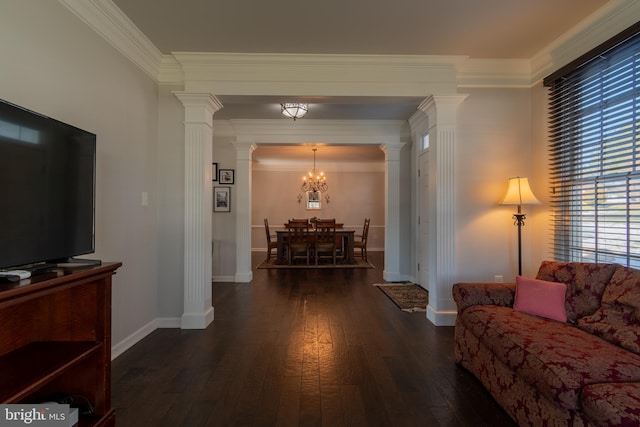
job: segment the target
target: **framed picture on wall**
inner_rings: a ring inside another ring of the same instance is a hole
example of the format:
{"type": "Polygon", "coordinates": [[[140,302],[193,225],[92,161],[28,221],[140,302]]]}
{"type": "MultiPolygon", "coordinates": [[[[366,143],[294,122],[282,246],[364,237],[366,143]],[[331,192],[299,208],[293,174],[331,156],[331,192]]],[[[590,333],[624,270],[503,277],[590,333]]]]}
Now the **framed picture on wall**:
{"type": "Polygon", "coordinates": [[[218,178],[220,184],[234,184],[234,172],[236,172],[232,169],[220,169],[218,178]]]}
{"type": "Polygon", "coordinates": [[[216,162],[212,163],[212,181],[218,181],[218,163],[214,163],[216,162]]]}
{"type": "Polygon", "coordinates": [[[230,187],[214,187],[213,201],[214,207],[214,212],[230,212],[231,207],[230,192],[230,187]]]}
{"type": "Polygon", "coordinates": [[[315,191],[309,191],[306,193],[307,197],[307,210],[317,210],[321,209],[321,197],[322,193],[318,191],[314,192],[315,191]]]}

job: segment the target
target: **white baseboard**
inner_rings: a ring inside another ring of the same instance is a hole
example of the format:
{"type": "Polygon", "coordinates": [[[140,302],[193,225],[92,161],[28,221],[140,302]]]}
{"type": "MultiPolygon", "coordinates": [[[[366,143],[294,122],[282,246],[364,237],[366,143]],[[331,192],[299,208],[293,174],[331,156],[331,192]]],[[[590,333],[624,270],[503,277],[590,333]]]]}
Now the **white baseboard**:
{"type": "Polygon", "coordinates": [[[456,319],[457,315],[457,311],[453,310],[453,311],[448,310],[446,311],[435,311],[431,305],[427,305],[427,312],[426,316],[428,320],[432,322],[436,326],[454,326],[456,319]]]}
{"type": "Polygon", "coordinates": [[[157,328],[157,320],[153,320],[142,327],[121,341],[112,346],[111,351],[111,360],[115,359],[144,338],[151,333],[157,328]]]}
{"type": "Polygon", "coordinates": [[[179,318],[158,318],[148,323],[121,341],[112,346],[111,351],[111,360],[114,360],[136,344],[148,335],[157,329],[172,328],[181,328],[181,319],[179,318]]]}
{"type": "Polygon", "coordinates": [[[390,272],[385,270],[384,272],[383,270],[383,279],[388,282],[405,282],[412,281],[412,276],[408,275],[401,274],[398,272],[390,272]]]}
{"type": "Polygon", "coordinates": [[[212,278],[212,282],[231,282],[231,283],[235,282],[235,275],[231,276],[213,276],[212,278]]]}
{"type": "Polygon", "coordinates": [[[174,318],[160,318],[156,319],[156,325],[158,329],[163,329],[180,328],[181,326],[181,319],[178,317],[174,318]]]}

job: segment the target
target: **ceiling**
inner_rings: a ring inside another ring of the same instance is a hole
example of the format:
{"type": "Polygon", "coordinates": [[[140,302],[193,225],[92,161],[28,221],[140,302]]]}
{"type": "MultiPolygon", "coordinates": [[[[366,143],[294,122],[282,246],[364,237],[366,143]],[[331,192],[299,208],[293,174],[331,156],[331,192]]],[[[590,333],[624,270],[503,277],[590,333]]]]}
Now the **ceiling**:
{"type": "Polygon", "coordinates": [[[162,53],[181,52],[291,53],[324,54],[466,55],[475,58],[530,58],[566,31],[605,4],[607,0],[347,0],[187,0],[113,0],[116,4],[162,53]]]}
{"type": "MultiPolygon", "coordinates": [[[[457,55],[488,59],[529,59],[541,51],[564,33],[604,5],[608,0],[324,0],[187,0],[113,0],[114,4],[134,23],[163,54],[175,52],[272,53],[284,54],[457,55]]],[[[283,119],[278,108],[281,102],[309,102],[309,114],[304,120],[331,119],[405,120],[412,116],[423,98],[401,97],[329,97],[217,96],[224,108],[215,113],[215,119],[283,119]]]]}
{"type": "Polygon", "coordinates": [[[336,96],[329,97],[307,96],[245,96],[217,95],[218,100],[225,106],[215,114],[215,119],[277,119],[290,120],[281,115],[281,109],[280,104],[286,102],[300,102],[309,104],[309,112],[305,119],[336,120],[406,120],[415,113],[419,104],[424,101],[424,97],[366,97],[336,96]]]}

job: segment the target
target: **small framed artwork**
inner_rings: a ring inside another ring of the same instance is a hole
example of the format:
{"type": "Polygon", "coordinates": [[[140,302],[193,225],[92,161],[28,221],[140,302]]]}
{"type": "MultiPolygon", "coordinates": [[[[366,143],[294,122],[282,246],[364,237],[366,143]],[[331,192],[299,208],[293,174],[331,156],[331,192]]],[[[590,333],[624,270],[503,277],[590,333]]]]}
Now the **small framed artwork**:
{"type": "Polygon", "coordinates": [[[321,192],[317,191],[309,191],[306,193],[307,197],[307,210],[316,210],[321,209],[321,192]]]}
{"type": "Polygon", "coordinates": [[[231,212],[230,187],[214,187],[213,201],[214,207],[214,212],[231,212]]]}
{"type": "Polygon", "coordinates": [[[235,171],[232,169],[220,169],[219,171],[219,175],[218,179],[220,184],[234,184],[234,179],[235,171]]]}
{"type": "Polygon", "coordinates": [[[218,181],[218,163],[212,163],[212,181],[218,181]]]}

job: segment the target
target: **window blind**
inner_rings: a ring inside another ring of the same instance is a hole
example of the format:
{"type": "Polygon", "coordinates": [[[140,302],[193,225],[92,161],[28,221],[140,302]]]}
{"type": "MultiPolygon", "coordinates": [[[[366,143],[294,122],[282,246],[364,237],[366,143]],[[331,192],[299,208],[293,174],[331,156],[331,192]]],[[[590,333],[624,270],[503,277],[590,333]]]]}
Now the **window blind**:
{"type": "Polygon", "coordinates": [[[550,149],[551,197],[553,212],[553,251],[555,260],[569,261],[614,262],[640,269],[640,37],[637,33],[624,41],[592,58],[584,64],[561,76],[556,76],[550,83],[550,149]]]}

